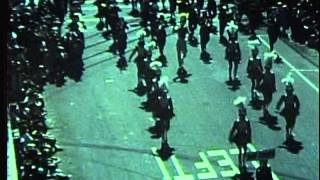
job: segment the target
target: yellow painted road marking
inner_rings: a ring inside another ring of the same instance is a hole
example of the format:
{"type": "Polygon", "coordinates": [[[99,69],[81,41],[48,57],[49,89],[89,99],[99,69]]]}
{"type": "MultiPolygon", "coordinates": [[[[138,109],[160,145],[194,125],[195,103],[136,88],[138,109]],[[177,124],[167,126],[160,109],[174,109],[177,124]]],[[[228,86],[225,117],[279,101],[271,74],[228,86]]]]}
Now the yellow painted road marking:
{"type": "MultiPolygon", "coordinates": [[[[161,171],[163,175],[163,179],[166,180],[172,180],[166,167],[164,163],[161,159],[160,157],[156,156],[154,156],[157,162],[158,166],[159,166],[161,171]]],[[[152,147],[151,149],[154,154],[159,154],[156,152],[157,148],[156,147],[152,147]]]]}
{"type": "Polygon", "coordinates": [[[233,177],[235,175],[240,173],[239,170],[233,162],[229,155],[226,153],[228,152],[222,149],[218,149],[220,150],[215,150],[207,151],[207,154],[210,156],[223,156],[224,158],[223,160],[219,160],[217,161],[219,165],[219,166],[223,167],[228,166],[232,169],[222,171],[220,172],[223,178],[224,177],[233,177]]]}
{"type": "Polygon", "coordinates": [[[212,165],[211,165],[209,160],[206,156],[204,152],[199,152],[199,155],[202,160],[202,162],[197,162],[194,164],[197,169],[205,169],[209,172],[199,173],[197,175],[198,179],[205,179],[218,178],[218,176],[216,172],[213,168],[212,165]]]}
{"type": "Polygon", "coordinates": [[[181,165],[178,160],[175,156],[176,155],[172,155],[172,157],[170,158],[172,161],[176,170],[177,170],[178,174],[178,176],[174,176],[174,180],[194,180],[193,176],[189,174],[185,174],[183,170],[181,165]]]}
{"type": "MultiPolygon", "coordinates": [[[[306,77],[299,71],[290,63],[282,56],[276,51],[279,56],[280,56],[284,63],[288,65],[291,70],[292,71],[294,72],[299,76],[313,89],[319,94],[319,90],[317,86],[314,84],[306,77]]],[[[270,48],[267,42],[264,40],[258,35],[258,37],[261,41],[266,47],[270,48]]]]}

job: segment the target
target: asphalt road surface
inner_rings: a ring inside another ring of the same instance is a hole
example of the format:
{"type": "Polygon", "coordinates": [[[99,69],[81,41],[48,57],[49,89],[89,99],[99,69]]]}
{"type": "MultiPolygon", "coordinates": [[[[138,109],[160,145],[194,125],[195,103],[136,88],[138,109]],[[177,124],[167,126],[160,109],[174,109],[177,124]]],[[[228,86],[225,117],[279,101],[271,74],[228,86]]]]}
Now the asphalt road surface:
{"type": "MultiPolygon", "coordinates": [[[[85,65],[85,70],[82,81],[77,83],[69,79],[64,86],[60,88],[50,85],[46,87],[45,94],[46,105],[50,124],[53,128],[50,132],[55,135],[64,150],[56,155],[64,162],[59,166],[67,173],[72,174],[74,180],[119,180],[170,179],[174,180],[219,179],[229,179],[238,172],[238,164],[235,146],[227,141],[228,133],[237,115],[237,110],[232,103],[233,99],[240,95],[250,97],[250,88],[251,84],[245,73],[249,51],[247,44],[248,36],[239,34],[239,38],[242,54],[242,62],[239,66],[239,78],[242,85],[236,90],[230,89],[226,82],[228,78],[228,65],[224,57],[224,46],[219,43],[218,35],[212,35],[207,47],[213,58],[211,64],[205,64],[200,59],[200,47],[195,48],[188,45],[188,53],[184,63],[192,75],[186,84],[173,82],[178,65],[175,47],[177,35],[172,33],[172,26],[167,29],[168,36],[165,52],[169,65],[161,71],[170,78],[169,89],[172,97],[176,116],[172,121],[168,135],[169,143],[175,150],[174,155],[166,161],[162,161],[155,153],[156,149],[160,147],[160,139],[153,139],[147,129],[155,124],[151,114],[139,108],[141,103],[147,97],[140,97],[130,91],[136,84],[136,64],[130,63],[128,69],[121,72],[116,66],[117,57],[106,51],[111,42],[104,39],[95,27],[98,20],[92,16],[96,13],[96,7],[92,5],[92,1],[88,1],[83,6],[84,20],[88,28],[85,33],[86,46],[83,57],[85,65]]],[[[280,81],[289,71],[293,72],[295,91],[301,101],[301,110],[294,130],[296,140],[302,143],[301,147],[295,147],[290,151],[282,146],[285,136],[285,123],[283,118],[278,116],[279,128],[271,128],[258,121],[263,112],[248,107],[248,117],[251,121],[253,142],[249,147],[250,151],[272,148],[276,148],[276,157],[268,162],[272,167],[274,179],[293,180],[315,180],[319,178],[319,67],[305,59],[306,55],[317,63],[319,55],[308,56],[308,53],[301,54],[286,43],[280,39],[275,46],[276,51],[283,57],[283,64],[274,64],[273,69],[276,75],[277,91],[274,95],[270,110],[274,113],[275,103],[284,92],[284,86],[280,81]]],[[[121,15],[129,22],[127,58],[137,41],[138,19],[127,15],[132,5],[119,4],[122,9],[121,15]]],[[[267,50],[268,39],[264,30],[259,30],[259,37],[263,41],[260,51],[260,56],[267,50]]],[[[258,162],[248,162],[248,167],[251,172],[258,166],[258,162]]],[[[217,18],[213,21],[217,26],[217,18]]],[[[155,52],[155,58],[159,52],[155,52]]]]}

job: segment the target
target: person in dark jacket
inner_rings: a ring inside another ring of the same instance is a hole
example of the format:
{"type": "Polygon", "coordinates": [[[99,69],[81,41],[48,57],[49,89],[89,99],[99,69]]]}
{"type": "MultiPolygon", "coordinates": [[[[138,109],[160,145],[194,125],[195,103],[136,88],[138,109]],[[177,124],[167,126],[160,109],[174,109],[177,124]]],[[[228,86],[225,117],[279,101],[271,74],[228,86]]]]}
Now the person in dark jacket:
{"type": "Polygon", "coordinates": [[[166,29],[167,25],[164,19],[164,17],[162,14],[159,19],[160,22],[157,30],[156,37],[157,46],[159,47],[160,57],[161,61],[165,67],[167,63],[166,58],[164,54],[164,49],[166,42],[166,36],[167,38],[166,29]]]}
{"type": "Polygon", "coordinates": [[[206,8],[208,12],[210,18],[213,19],[214,19],[217,14],[217,5],[215,0],[208,0],[208,3],[206,8]]]}
{"type": "Polygon", "coordinates": [[[257,40],[251,40],[253,41],[249,41],[249,46],[251,49],[252,55],[253,56],[249,58],[247,66],[247,70],[248,76],[251,80],[251,97],[253,102],[254,102],[256,98],[255,95],[255,91],[260,83],[260,82],[262,75],[263,69],[261,61],[261,59],[258,55],[259,52],[258,45],[261,43],[257,40]]]}
{"type": "Polygon", "coordinates": [[[196,37],[194,36],[194,32],[197,27],[198,22],[199,20],[198,13],[196,11],[196,6],[197,5],[193,4],[190,9],[189,12],[188,21],[188,25],[190,33],[188,38],[189,44],[193,45],[197,45],[198,42],[197,41],[196,37]]]}
{"type": "Polygon", "coordinates": [[[234,21],[231,21],[228,26],[227,28],[227,32],[229,37],[228,45],[227,43],[225,58],[228,60],[229,66],[229,81],[236,80],[237,78],[237,74],[238,64],[240,63],[241,57],[241,52],[237,36],[238,28],[238,26],[234,24],[234,21]],[[232,76],[232,69],[234,66],[233,73],[233,79],[232,76]]]}
{"type": "Polygon", "coordinates": [[[263,117],[268,119],[271,116],[268,110],[268,106],[271,102],[273,93],[276,92],[276,86],[275,75],[273,71],[272,70],[272,61],[276,59],[276,55],[273,53],[265,53],[264,58],[265,62],[264,71],[262,75],[261,81],[259,87],[259,88],[262,93],[264,98],[263,105],[263,117]]]}
{"type": "Polygon", "coordinates": [[[278,38],[280,34],[280,28],[279,23],[277,17],[278,11],[277,7],[272,7],[269,13],[268,14],[268,26],[267,30],[269,41],[269,42],[270,51],[274,51],[273,50],[274,45],[278,38]]]}
{"type": "Polygon", "coordinates": [[[186,36],[189,32],[187,27],[185,26],[186,24],[186,16],[182,15],[181,16],[180,21],[180,25],[173,28],[174,32],[177,32],[178,37],[176,47],[177,51],[177,55],[179,67],[180,68],[178,69],[183,68],[184,61],[184,57],[185,59],[187,53],[186,36]]]}
{"type": "Polygon", "coordinates": [[[276,112],[279,112],[280,109],[283,104],[283,107],[280,112],[280,115],[284,117],[286,121],[286,140],[292,139],[294,135],[293,134],[293,129],[295,125],[297,116],[299,115],[300,107],[300,102],[298,96],[294,93],[294,89],[293,86],[294,80],[291,73],[289,73],[286,78],[282,79],[282,82],[285,83],[286,88],[285,90],[285,94],[281,96],[279,100],[276,105],[276,112]]]}
{"type": "Polygon", "coordinates": [[[125,56],[124,56],[126,48],[127,48],[127,36],[126,29],[128,29],[128,27],[124,19],[122,18],[120,18],[120,21],[118,23],[118,29],[116,38],[117,42],[116,43],[117,49],[119,56],[119,61],[117,62],[117,66],[121,69],[125,69],[127,65],[127,62],[125,56]]]}
{"type": "Polygon", "coordinates": [[[233,104],[239,108],[238,110],[238,114],[239,116],[233,124],[229,134],[229,140],[231,143],[235,143],[239,150],[238,161],[239,159],[239,168],[241,169],[245,169],[246,165],[247,144],[252,142],[251,138],[252,140],[251,133],[251,127],[250,122],[246,116],[247,114],[244,104],[247,98],[239,96],[234,100],[233,104]]]}
{"type": "Polygon", "coordinates": [[[220,42],[222,42],[224,38],[224,36],[223,35],[228,22],[232,19],[233,13],[231,9],[228,5],[228,4],[220,2],[219,9],[219,14],[218,16],[219,20],[219,26],[220,42]]]}
{"type": "Polygon", "coordinates": [[[208,18],[207,13],[206,11],[202,11],[201,19],[200,24],[200,38],[201,52],[200,59],[201,59],[205,60],[210,58],[210,54],[206,51],[206,46],[210,39],[210,33],[212,28],[212,24],[211,19],[208,18]]]}
{"type": "Polygon", "coordinates": [[[259,180],[270,180],[274,179],[272,177],[272,171],[270,166],[268,166],[267,160],[262,160],[260,161],[260,165],[256,170],[256,179],[259,180]]]}
{"type": "Polygon", "coordinates": [[[137,34],[139,38],[138,44],[137,45],[130,55],[128,61],[130,63],[133,56],[133,55],[137,53],[137,57],[135,58],[135,62],[137,66],[137,77],[138,81],[137,85],[136,90],[140,90],[141,89],[143,85],[142,83],[145,70],[145,62],[148,53],[146,48],[145,47],[145,42],[144,38],[146,34],[144,31],[139,31],[137,34]]]}

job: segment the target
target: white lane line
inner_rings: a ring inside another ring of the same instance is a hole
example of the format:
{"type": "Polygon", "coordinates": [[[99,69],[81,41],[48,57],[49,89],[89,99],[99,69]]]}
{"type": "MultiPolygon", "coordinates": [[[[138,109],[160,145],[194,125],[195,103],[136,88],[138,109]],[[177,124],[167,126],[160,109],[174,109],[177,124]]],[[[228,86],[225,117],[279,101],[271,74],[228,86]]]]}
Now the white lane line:
{"type": "Polygon", "coordinates": [[[302,72],[319,72],[319,69],[297,69],[297,71],[302,72]]]}
{"type": "Polygon", "coordinates": [[[7,145],[8,149],[7,154],[7,179],[14,180],[18,180],[18,174],[16,157],[14,144],[13,141],[11,125],[11,121],[9,119],[7,122],[8,134],[8,138],[7,145]]]}
{"type": "MultiPolygon", "coordinates": [[[[299,76],[313,89],[319,94],[319,88],[314,84],[306,77],[296,68],[290,63],[282,56],[281,57],[280,53],[275,50],[279,56],[280,56],[284,63],[288,65],[291,70],[292,71],[294,72],[299,76]]],[[[260,35],[258,35],[258,37],[263,44],[267,47],[270,48],[267,42],[260,37],[260,35]]]]}
{"type": "MultiPolygon", "coordinates": [[[[171,178],[169,173],[164,163],[161,159],[160,157],[156,156],[154,156],[158,164],[163,175],[163,179],[166,180],[172,180],[172,178],[171,178]]],[[[154,155],[155,153],[155,155],[159,153],[156,152],[157,148],[156,147],[152,147],[151,149],[154,155]]]]}

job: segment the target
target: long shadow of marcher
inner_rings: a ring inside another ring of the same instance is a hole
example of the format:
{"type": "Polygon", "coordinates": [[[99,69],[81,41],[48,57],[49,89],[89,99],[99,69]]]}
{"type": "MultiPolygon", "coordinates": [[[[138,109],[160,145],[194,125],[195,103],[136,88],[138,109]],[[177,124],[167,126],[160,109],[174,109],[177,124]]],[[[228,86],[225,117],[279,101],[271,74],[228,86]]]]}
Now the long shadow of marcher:
{"type": "Polygon", "coordinates": [[[239,87],[242,85],[240,80],[238,79],[232,79],[234,80],[229,80],[224,82],[229,86],[228,89],[232,90],[230,91],[235,91],[241,88],[239,87]]]}
{"type": "Polygon", "coordinates": [[[283,144],[279,146],[279,148],[283,148],[285,149],[289,152],[294,153],[292,154],[297,154],[304,148],[302,144],[302,142],[296,140],[292,137],[290,138],[289,138],[283,142],[283,144]]]}
{"type": "Polygon", "coordinates": [[[227,37],[221,36],[221,41],[220,42],[223,46],[227,47],[228,43],[228,40],[225,38],[227,37]]]}
{"type": "Polygon", "coordinates": [[[151,138],[154,139],[162,138],[161,137],[161,124],[159,120],[155,120],[155,122],[154,126],[149,127],[147,130],[152,134],[151,138]]]}
{"type": "Polygon", "coordinates": [[[255,90],[253,92],[252,98],[249,103],[249,106],[253,107],[252,108],[252,109],[257,110],[261,110],[263,106],[263,95],[259,92],[255,90]]]}
{"type": "Polygon", "coordinates": [[[210,54],[206,52],[205,51],[202,55],[201,53],[201,60],[202,60],[204,64],[211,64],[211,62],[212,58],[210,54]]]}
{"type": "Polygon", "coordinates": [[[263,116],[259,118],[259,123],[260,123],[267,126],[269,128],[276,131],[280,131],[281,129],[281,128],[278,123],[278,118],[275,116],[270,115],[270,116],[265,117],[263,116]]]}
{"type": "Polygon", "coordinates": [[[254,180],[253,173],[251,172],[249,172],[245,170],[240,170],[240,174],[237,174],[230,179],[237,180],[254,180]]]}
{"type": "Polygon", "coordinates": [[[167,67],[167,63],[168,63],[167,59],[165,55],[160,55],[159,57],[154,60],[157,61],[161,62],[163,67],[167,67]]]}
{"type": "Polygon", "coordinates": [[[118,62],[117,60],[117,64],[116,67],[121,71],[123,71],[127,69],[128,65],[126,60],[124,56],[120,56],[118,62]]]}
{"type": "Polygon", "coordinates": [[[146,91],[144,87],[138,87],[140,88],[129,89],[128,91],[132,92],[139,96],[141,96],[145,95],[146,91]]]}
{"type": "Polygon", "coordinates": [[[188,79],[186,79],[192,75],[193,74],[188,73],[185,69],[184,67],[180,67],[177,72],[177,78],[176,76],[173,80],[173,82],[188,83],[188,79]]]}

